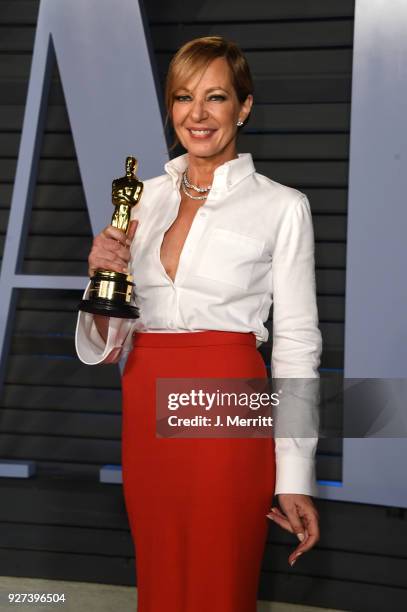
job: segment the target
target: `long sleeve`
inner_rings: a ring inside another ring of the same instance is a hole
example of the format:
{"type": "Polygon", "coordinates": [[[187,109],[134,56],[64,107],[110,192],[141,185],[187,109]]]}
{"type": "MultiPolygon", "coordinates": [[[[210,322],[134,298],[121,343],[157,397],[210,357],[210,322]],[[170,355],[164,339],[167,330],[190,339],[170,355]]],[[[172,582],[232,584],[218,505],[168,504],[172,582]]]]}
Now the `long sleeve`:
{"type": "MultiPolygon", "coordinates": [[[[318,431],[316,413],[319,396],[319,381],[317,386],[308,379],[320,379],[318,370],[322,348],[322,339],[318,324],[314,253],[314,236],[311,211],[307,197],[302,193],[293,208],[288,212],[279,231],[272,258],[273,296],[273,345],[271,361],[272,379],[302,379],[295,382],[285,381],[291,389],[292,399],[288,412],[284,415],[284,407],[288,407],[288,394],[281,406],[281,423],[280,430],[285,430],[284,421],[291,424],[296,434],[299,421],[308,421],[300,431],[318,431]],[[296,419],[292,419],[293,411],[297,405],[302,414],[296,414],[296,419]]],[[[317,490],[315,467],[315,456],[318,438],[309,434],[301,437],[275,437],[277,471],[275,493],[300,493],[308,495],[317,495],[317,490]]]]}
{"type": "MultiPolygon", "coordinates": [[[[134,325],[134,320],[109,317],[109,323],[107,341],[105,342],[101,337],[95,325],[94,318],[92,314],[81,311],[78,313],[75,337],[75,344],[77,353],[80,360],[87,365],[92,365],[113,363],[117,363],[120,359],[124,359],[131,350],[132,340],[132,332],[134,325]]],[[[83,294],[83,299],[88,298],[90,286],[90,281],[83,294]]]]}

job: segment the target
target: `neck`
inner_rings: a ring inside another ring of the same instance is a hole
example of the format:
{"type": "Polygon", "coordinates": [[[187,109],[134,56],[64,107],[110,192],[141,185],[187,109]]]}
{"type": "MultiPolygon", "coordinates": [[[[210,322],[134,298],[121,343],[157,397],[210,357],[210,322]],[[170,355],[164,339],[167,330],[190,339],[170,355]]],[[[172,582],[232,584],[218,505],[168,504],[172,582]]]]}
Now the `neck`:
{"type": "Polygon", "coordinates": [[[189,154],[188,155],[188,178],[192,183],[201,187],[204,187],[212,184],[215,170],[220,166],[229,161],[238,158],[237,150],[233,150],[229,155],[221,155],[214,157],[199,157],[189,154]]]}

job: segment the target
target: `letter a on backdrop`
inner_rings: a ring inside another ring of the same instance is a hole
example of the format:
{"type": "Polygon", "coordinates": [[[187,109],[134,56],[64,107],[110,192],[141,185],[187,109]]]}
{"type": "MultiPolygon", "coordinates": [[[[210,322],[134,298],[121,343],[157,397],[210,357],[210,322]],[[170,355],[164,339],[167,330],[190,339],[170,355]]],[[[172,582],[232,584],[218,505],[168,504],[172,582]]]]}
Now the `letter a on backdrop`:
{"type": "Polygon", "coordinates": [[[87,279],[80,277],[20,274],[38,167],[38,161],[47,107],[49,88],[54,62],[58,64],[92,228],[95,235],[103,228],[111,217],[113,211],[109,196],[113,177],[122,175],[126,156],[132,154],[140,160],[140,176],[144,179],[160,174],[168,156],[155,78],[140,6],[137,0],[42,0],[40,6],[20,148],[4,251],[0,280],[0,386],[3,379],[18,288],[53,289],[83,289],[87,279]]]}

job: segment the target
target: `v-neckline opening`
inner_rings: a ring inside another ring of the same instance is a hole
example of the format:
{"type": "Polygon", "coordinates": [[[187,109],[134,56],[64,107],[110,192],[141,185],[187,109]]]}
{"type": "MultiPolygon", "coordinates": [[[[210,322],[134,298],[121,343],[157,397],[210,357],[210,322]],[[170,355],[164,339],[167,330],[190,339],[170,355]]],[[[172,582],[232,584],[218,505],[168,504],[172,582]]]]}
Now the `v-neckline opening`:
{"type": "Polygon", "coordinates": [[[163,264],[161,258],[161,251],[165,235],[175,222],[178,218],[180,207],[181,207],[182,197],[181,193],[178,191],[179,196],[179,200],[177,206],[176,215],[175,217],[168,227],[167,226],[160,235],[160,239],[158,247],[158,257],[159,263],[165,276],[169,281],[174,288],[177,283],[177,279],[180,265],[181,261],[188,239],[190,235],[193,224],[197,215],[206,203],[207,200],[196,210],[190,226],[184,241],[182,248],[181,248],[177,266],[174,277],[174,280],[170,277],[163,264]]]}

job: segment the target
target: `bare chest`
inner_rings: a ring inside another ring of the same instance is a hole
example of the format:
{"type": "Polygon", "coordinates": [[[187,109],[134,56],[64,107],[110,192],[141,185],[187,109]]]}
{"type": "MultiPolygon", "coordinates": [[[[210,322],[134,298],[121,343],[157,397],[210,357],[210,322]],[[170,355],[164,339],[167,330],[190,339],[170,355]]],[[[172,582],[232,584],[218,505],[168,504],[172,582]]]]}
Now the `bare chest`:
{"type": "Polygon", "coordinates": [[[180,256],[191,227],[192,223],[197,212],[201,208],[201,204],[188,199],[187,197],[183,195],[180,205],[177,217],[164,235],[160,250],[160,256],[161,262],[167,274],[174,282],[179,263],[180,256]]]}

